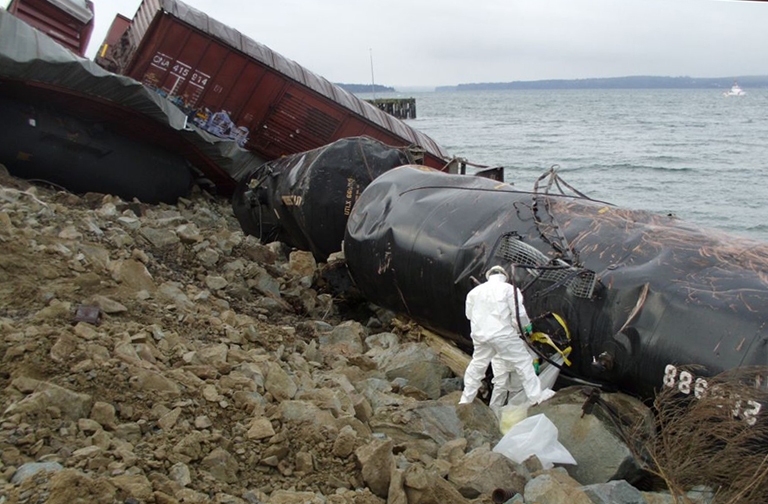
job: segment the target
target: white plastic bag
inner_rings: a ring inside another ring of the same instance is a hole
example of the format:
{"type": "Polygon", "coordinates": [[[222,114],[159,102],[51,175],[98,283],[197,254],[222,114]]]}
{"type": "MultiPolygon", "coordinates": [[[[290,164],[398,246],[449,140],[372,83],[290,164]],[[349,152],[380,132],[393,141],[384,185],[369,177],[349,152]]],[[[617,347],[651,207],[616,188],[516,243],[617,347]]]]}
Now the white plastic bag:
{"type": "Polygon", "coordinates": [[[577,463],[570,453],[558,440],[558,429],[543,413],[528,418],[514,425],[503,437],[493,449],[494,452],[501,453],[514,462],[520,464],[532,455],[536,455],[542,464],[544,469],[551,469],[555,463],[576,465],[577,463]]]}

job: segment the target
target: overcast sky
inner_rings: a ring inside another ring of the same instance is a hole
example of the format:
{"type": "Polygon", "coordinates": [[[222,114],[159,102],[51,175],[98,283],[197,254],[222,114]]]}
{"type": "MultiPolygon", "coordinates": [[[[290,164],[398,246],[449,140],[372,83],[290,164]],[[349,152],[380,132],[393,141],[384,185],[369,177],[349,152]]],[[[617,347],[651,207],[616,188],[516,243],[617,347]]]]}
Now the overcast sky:
{"type": "MultiPolygon", "coordinates": [[[[368,0],[184,0],[188,4],[203,11],[333,82],[371,83],[371,54],[377,84],[400,86],[428,86],[478,82],[647,75],[718,77],[768,74],[768,3],[724,0],[389,0],[376,2],[368,0]]],[[[95,0],[96,24],[88,54],[92,58],[117,11],[131,18],[141,2],[137,0],[95,0]]]]}

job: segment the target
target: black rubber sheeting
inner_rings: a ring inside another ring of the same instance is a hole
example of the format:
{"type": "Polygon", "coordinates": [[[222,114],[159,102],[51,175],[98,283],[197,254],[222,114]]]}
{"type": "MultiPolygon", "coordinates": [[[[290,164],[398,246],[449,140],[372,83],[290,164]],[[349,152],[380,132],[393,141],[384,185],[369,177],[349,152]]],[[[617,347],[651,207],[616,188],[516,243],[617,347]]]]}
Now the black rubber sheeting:
{"type": "Polygon", "coordinates": [[[233,196],[233,209],[244,231],[266,242],[278,240],[299,249],[311,251],[318,261],[325,261],[330,254],[341,250],[347,219],[363,189],[374,179],[388,170],[411,162],[409,155],[402,149],[391,147],[369,137],[355,137],[338,140],[321,148],[268,162],[241,179],[233,196]]]}
{"type": "Polygon", "coordinates": [[[537,326],[552,328],[552,312],[563,317],[571,334],[573,372],[582,377],[609,382],[630,393],[651,397],[672,372],[669,366],[702,365],[695,375],[708,376],[739,366],[768,364],[768,244],[688,224],[672,217],[619,208],[567,190],[573,197],[554,193],[555,186],[563,188],[555,176],[545,188],[530,192],[516,191],[512,186],[476,177],[443,174],[423,167],[408,166],[389,171],[370,184],[360,197],[349,219],[344,244],[349,269],[358,287],[370,301],[402,313],[470,348],[469,325],[464,314],[465,296],[486,269],[495,264],[515,267],[515,283],[524,289],[525,307],[537,326]]]}

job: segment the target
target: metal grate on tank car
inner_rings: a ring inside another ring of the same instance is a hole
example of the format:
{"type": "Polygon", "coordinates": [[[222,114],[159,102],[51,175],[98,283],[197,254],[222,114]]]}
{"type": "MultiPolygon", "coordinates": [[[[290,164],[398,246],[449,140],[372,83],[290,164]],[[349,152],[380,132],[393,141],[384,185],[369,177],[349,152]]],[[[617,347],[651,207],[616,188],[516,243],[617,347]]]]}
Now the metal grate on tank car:
{"type": "Polygon", "coordinates": [[[534,247],[521,241],[516,233],[511,233],[502,236],[497,245],[494,257],[515,265],[534,266],[564,266],[560,269],[548,269],[544,270],[526,269],[529,273],[541,280],[554,284],[562,283],[571,294],[579,298],[590,299],[593,295],[597,280],[595,272],[587,269],[573,267],[560,259],[551,260],[544,254],[534,247]]]}
{"type": "MultiPolygon", "coordinates": [[[[496,250],[495,257],[502,259],[516,265],[536,266],[540,266],[547,264],[548,260],[545,255],[535,248],[521,241],[516,234],[507,234],[502,236],[496,250]]],[[[529,270],[533,275],[538,275],[538,270],[529,270]]]]}
{"type": "MultiPolygon", "coordinates": [[[[568,291],[572,294],[577,297],[588,299],[592,297],[596,283],[596,274],[592,270],[570,267],[566,269],[543,270],[539,279],[553,283],[563,283],[568,291]]],[[[558,263],[565,265],[563,261],[557,260],[558,263]]]]}

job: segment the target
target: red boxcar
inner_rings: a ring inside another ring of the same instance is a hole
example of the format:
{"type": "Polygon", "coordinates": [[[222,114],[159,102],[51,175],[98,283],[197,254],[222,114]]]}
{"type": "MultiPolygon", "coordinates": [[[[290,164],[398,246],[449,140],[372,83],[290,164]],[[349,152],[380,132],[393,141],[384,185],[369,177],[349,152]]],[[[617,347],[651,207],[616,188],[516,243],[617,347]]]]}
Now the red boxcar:
{"type": "Polygon", "coordinates": [[[106,69],[113,71],[117,69],[117,63],[110,60],[107,56],[115,45],[121,43],[122,37],[131,24],[131,19],[119,14],[118,14],[113,21],[104,41],[97,52],[95,59],[96,63],[106,69]]]}
{"type": "Polygon", "coordinates": [[[99,63],[109,62],[110,70],[127,75],[166,96],[187,112],[191,121],[219,137],[231,138],[267,160],[316,148],[345,137],[366,135],[393,146],[415,146],[424,151],[424,164],[439,169],[445,169],[447,154],[434,140],[261,44],[177,0],[144,0],[119,43],[110,44],[99,63]]]}
{"type": "Polygon", "coordinates": [[[80,56],[84,56],[93,28],[94,13],[93,4],[90,0],[11,0],[7,10],[12,14],[51,37],[63,46],[80,56]]]}

